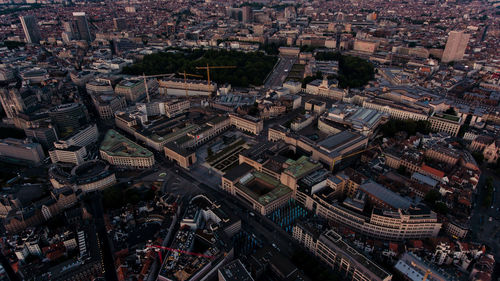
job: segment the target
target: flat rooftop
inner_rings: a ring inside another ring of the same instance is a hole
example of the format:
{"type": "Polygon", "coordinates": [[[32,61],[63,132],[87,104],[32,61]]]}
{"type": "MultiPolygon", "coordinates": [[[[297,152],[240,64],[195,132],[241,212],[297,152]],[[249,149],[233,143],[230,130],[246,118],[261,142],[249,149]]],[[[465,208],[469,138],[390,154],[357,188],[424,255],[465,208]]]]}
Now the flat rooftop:
{"type": "Polygon", "coordinates": [[[117,131],[110,129],[106,134],[101,144],[100,149],[109,155],[113,156],[130,157],[152,157],[153,153],[150,151],[134,142],[120,134],[117,131]]]}
{"type": "Polygon", "coordinates": [[[411,202],[392,191],[381,185],[372,181],[369,181],[360,185],[359,189],[375,197],[396,209],[407,209],[411,206],[411,202]]]}
{"type": "Polygon", "coordinates": [[[258,172],[252,172],[242,177],[236,187],[244,192],[262,205],[266,205],[292,192],[292,190],[286,186],[280,183],[280,181],[266,174],[258,172]]]}
{"type": "Polygon", "coordinates": [[[306,156],[301,156],[298,160],[288,159],[286,162],[286,164],[290,165],[285,169],[285,173],[287,173],[291,175],[296,178],[300,178],[308,174],[312,171],[317,169],[321,167],[321,164],[310,161],[308,157],[306,156]]]}
{"type": "Polygon", "coordinates": [[[328,246],[328,247],[352,262],[357,268],[362,267],[365,269],[364,272],[369,271],[369,273],[383,280],[392,275],[373,262],[368,258],[345,242],[339,234],[332,230],[330,230],[323,234],[319,236],[319,240],[328,246]]]}

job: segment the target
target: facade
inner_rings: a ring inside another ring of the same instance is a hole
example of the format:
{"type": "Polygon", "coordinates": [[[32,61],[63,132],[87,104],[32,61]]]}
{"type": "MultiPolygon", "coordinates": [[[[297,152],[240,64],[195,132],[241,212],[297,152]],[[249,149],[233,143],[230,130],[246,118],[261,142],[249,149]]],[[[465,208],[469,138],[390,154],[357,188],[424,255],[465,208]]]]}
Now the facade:
{"type": "Polygon", "coordinates": [[[185,96],[187,91],[188,96],[208,96],[217,91],[217,84],[212,82],[208,86],[206,81],[202,80],[187,79],[187,80],[175,78],[168,79],[159,80],[159,94],[178,96],[185,96]]]}
{"type": "Polygon", "coordinates": [[[142,169],[151,168],[155,163],[155,161],[153,153],[125,137],[113,130],[109,130],[106,134],[104,139],[100,147],[100,157],[108,162],[112,165],[124,168],[142,169]]]}
{"type": "Polygon", "coordinates": [[[19,18],[26,38],[26,42],[28,43],[35,44],[39,44],[41,39],[40,31],[39,30],[37,21],[35,17],[30,15],[26,15],[28,16],[20,16],[19,18]]]}
{"type": "Polygon", "coordinates": [[[462,60],[471,34],[467,34],[462,31],[450,31],[447,42],[443,53],[442,60],[443,63],[446,63],[454,61],[458,61],[462,60]]]}
{"type": "Polygon", "coordinates": [[[165,113],[166,116],[170,118],[173,117],[177,116],[183,113],[189,109],[190,108],[190,104],[189,100],[173,100],[164,103],[165,113]]]}
{"type": "Polygon", "coordinates": [[[80,130],[72,135],[54,142],[54,147],[58,149],[66,149],[73,146],[77,146],[84,147],[97,142],[99,136],[98,129],[96,124],[92,124],[85,127],[80,130]]]}
{"type": "Polygon", "coordinates": [[[409,119],[414,120],[428,120],[428,115],[426,112],[416,109],[410,107],[406,105],[397,103],[391,101],[378,99],[373,99],[371,100],[367,100],[363,101],[362,106],[365,108],[374,109],[383,112],[388,113],[392,119],[393,118],[403,120],[409,119]]]}
{"type": "Polygon", "coordinates": [[[248,115],[244,116],[240,116],[236,114],[229,114],[230,121],[231,125],[236,127],[237,129],[257,135],[263,130],[263,122],[261,119],[253,117],[248,115]]]}
{"type": "Polygon", "coordinates": [[[11,138],[8,138],[0,140],[0,157],[4,158],[15,159],[26,161],[33,164],[40,164],[44,160],[45,156],[42,146],[38,143],[34,143],[28,140],[17,139],[11,138]]]}
{"type": "Polygon", "coordinates": [[[86,161],[87,155],[87,149],[83,146],[71,146],[66,148],[54,148],[49,151],[49,155],[51,159],[52,163],[59,163],[57,162],[68,163],[79,165],[86,161]]]}
{"type": "Polygon", "coordinates": [[[431,130],[439,132],[444,132],[449,134],[452,136],[457,136],[459,132],[461,125],[462,121],[461,117],[446,114],[442,113],[433,113],[428,120],[431,124],[431,130]]]}
{"type": "Polygon", "coordinates": [[[326,97],[338,100],[342,100],[345,94],[344,90],[337,88],[339,82],[335,80],[329,80],[325,78],[322,80],[315,80],[306,85],[306,90],[305,90],[308,94],[326,97]]]}
{"type": "Polygon", "coordinates": [[[371,281],[387,281],[392,280],[392,275],[376,264],[370,259],[343,240],[341,236],[333,230],[329,230],[319,235],[313,230],[303,224],[300,223],[293,227],[293,238],[332,268],[336,272],[343,276],[342,280],[371,281]]]}

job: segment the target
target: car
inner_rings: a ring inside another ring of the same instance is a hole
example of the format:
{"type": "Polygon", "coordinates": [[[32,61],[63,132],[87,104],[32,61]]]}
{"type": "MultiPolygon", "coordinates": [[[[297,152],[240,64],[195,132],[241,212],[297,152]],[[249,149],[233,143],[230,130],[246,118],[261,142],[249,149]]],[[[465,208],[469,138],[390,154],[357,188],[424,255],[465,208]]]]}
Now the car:
{"type": "Polygon", "coordinates": [[[253,212],[249,212],[249,214],[251,217],[255,217],[255,214],[253,212]]]}

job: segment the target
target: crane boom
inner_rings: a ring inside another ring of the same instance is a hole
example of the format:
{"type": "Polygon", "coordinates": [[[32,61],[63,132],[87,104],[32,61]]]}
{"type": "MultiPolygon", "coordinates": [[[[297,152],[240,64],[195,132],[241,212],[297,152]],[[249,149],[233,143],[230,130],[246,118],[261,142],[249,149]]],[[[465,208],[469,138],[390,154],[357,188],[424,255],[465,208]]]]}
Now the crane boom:
{"type": "Polygon", "coordinates": [[[207,64],[206,66],[198,67],[195,68],[199,70],[202,69],[206,69],[207,73],[207,81],[209,86],[210,84],[210,69],[230,69],[237,68],[237,66],[210,66],[207,64]]]}

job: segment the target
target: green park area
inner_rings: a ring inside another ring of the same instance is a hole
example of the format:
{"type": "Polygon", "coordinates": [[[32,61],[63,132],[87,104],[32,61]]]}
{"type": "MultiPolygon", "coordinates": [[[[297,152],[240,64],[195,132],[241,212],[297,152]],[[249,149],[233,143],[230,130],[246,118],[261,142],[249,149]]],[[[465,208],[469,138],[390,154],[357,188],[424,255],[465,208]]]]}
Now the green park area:
{"type": "Polygon", "coordinates": [[[149,75],[186,72],[193,74],[201,75],[206,79],[207,74],[205,69],[196,69],[196,67],[211,66],[235,66],[235,68],[223,69],[218,69],[210,71],[210,79],[220,84],[229,83],[234,86],[245,87],[251,85],[258,86],[262,85],[267,75],[273,68],[276,62],[277,58],[273,56],[266,55],[261,52],[246,52],[219,50],[210,50],[197,49],[193,50],[172,50],[148,55],[144,56],[143,60],[123,69],[123,74],[140,75],[144,74],[149,75]]]}

